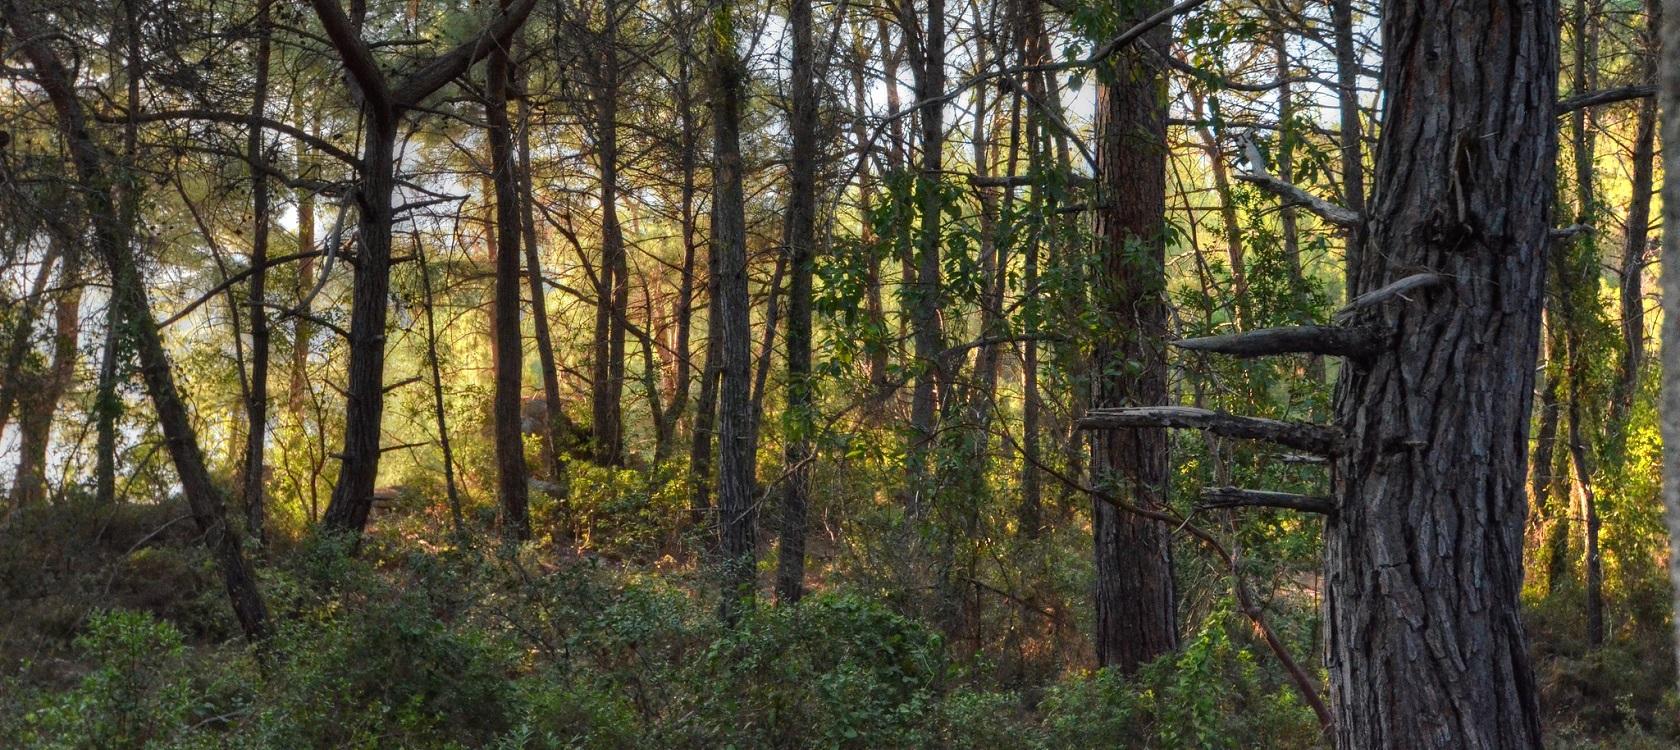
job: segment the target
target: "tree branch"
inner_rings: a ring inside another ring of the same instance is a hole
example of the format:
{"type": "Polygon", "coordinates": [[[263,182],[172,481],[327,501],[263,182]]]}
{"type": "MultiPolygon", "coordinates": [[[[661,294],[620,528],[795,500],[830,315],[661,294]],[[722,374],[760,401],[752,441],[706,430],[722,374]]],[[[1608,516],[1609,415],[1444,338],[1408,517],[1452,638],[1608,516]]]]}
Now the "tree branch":
{"type": "Polygon", "coordinates": [[[311,4],[329,40],[338,52],[347,71],[365,99],[381,119],[388,118],[394,114],[390,89],[369,48],[344,12],[338,0],[311,0],[311,4]]]}
{"type": "Polygon", "coordinates": [[[1330,223],[1339,227],[1350,228],[1358,226],[1363,217],[1358,213],[1315,196],[1298,186],[1268,174],[1248,172],[1239,172],[1235,175],[1238,180],[1250,183],[1302,207],[1330,223]]]}
{"type": "Polygon", "coordinates": [[[203,109],[178,109],[140,113],[130,113],[120,116],[96,113],[94,118],[105,123],[146,123],[179,120],[196,120],[248,126],[255,124],[267,129],[283,133],[322,152],[355,167],[361,163],[355,155],[288,123],[247,113],[222,112],[203,109]]]}
{"type": "Polygon", "coordinates": [[[1233,334],[1193,338],[1170,342],[1173,346],[1189,350],[1224,354],[1243,358],[1300,353],[1359,358],[1373,354],[1381,344],[1379,331],[1373,326],[1337,326],[1303,325],[1263,329],[1233,334]]]}
{"type": "Polygon", "coordinates": [[[408,107],[413,106],[448,83],[497,47],[507,45],[512,35],[524,22],[536,4],[536,0],[524,0],[500,12],[474,38],[435,58],[410,74],[394,88],[393,101],[397,106],[408,107]]]}
{"type": "Polygon", "coordinates": [[[1230,487],[1213,487],[1203,489],[1198,509],[1230,508],[1235,507],[1269,507],[1329,515],[1334,509],[1333,501],[1329,497],[1303,495],[1291,493],[1230,487]]]}
{"type": "Polygon", "coordinates": [[[1653,84],[1642,84],[1621,87],[1584,94],[1557,101],[1554,114],[1563,115],[1579,109],[1647,97],[1655,96],[1657,87],[1653,84]]]}
{"type": "Polygon", "coordinates": [[[1155,427],[1199,429],[1226,437],[1264,441],[1320,455],[1328,455],[1336,453],[1342,438],[1338,430],[1320,425],[1262,418],[1237,416],[1195,407],[1175,406],[1092,408],[1077,422],[1080,429],[1129,429],[1155,427]]]}

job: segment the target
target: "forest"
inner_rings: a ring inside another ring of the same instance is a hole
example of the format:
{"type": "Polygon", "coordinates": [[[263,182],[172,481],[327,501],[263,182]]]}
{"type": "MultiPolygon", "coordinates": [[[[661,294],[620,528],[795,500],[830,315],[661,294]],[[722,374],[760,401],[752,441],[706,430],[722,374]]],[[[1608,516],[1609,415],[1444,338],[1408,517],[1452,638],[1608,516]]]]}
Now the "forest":
{"type": "Polygon", "coordinates": [[[1562,748],[1680,747],[1680,232],[1680,57],[1680,0],[5,0],[0,3],[0,746],[24,748],[1562,748]]]}

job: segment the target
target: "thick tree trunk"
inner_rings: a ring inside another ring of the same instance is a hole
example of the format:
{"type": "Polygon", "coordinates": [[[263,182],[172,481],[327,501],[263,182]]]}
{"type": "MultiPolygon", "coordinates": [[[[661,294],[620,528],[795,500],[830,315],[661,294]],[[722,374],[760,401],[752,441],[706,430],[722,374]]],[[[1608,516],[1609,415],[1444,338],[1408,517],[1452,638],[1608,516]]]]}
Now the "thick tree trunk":
{"type": "Polygon", "coordinates": [[[785,241],[790,269],[790,282],[785,340],[788,375],[786,390],[786,444],[784,455],[787,475],[781,500],[781,524],[776,589],[778,601],[797,602],[803,595],[807,523],[814,416],[811,343],[813,267],[815,248],[817,102],[811,4],[802,0],[792,0],[788,5],[790,32],[793,38],[790,129],[792,138],[788,211],[785,226],[785,241]]]}
{"type": "Polygon", "coordinates": [[[717,292],[712,319],[714,336],[718,338],[721,381],[718,442],[718,504],[722,560],[721,618],[733,625],[754,597],[756,557],[754,526],[754,462],[751,453],[752,435],[750,345],[751,338],[744,210],[743,165],[739,136],[745,72],[735,50],[733,6],[727,1],[715,9],[712,37],[714,147],[712,249],[717,255],[717,292]]]}
{"type": "Polygon", "coordinates": [[[495,371],[493,400],[494,438],[503,536],[516,540],[529,540],[531,533],[528,512],[528,487],[520,415],[523,367],[523,351],[520,320],[520,253],[522,204],[510,121],[507,110],[511,65],[506,49],[498,44],[487,60],[486,114],[496,206],[497,238],[493,300],[493,358],[495,371]]]}
{"type": "Polygon", "coordinates": [[[1404,0],[1384,7],[1383,126],[1370,217],[1355,292],[1371,291],[1419,270],[1446,274],[1451,285],[1413,295],[1411,301],[1361,308],[1356,321],[1390,328],[1389,347],[1364,365],[1343,367],[1335,411],[1347,439],[1331,463],[1336,511],[1326,524],[1327,654],[1338,746],[1349,748],[1539,748],[1537,692],[1519,616],[1526,451],[1550,227],[1556,136],[1553,111],[1558,56],[1556,3],[1546,0],[1517,13],[1485,0],[1450,5],[1404,0]]]}
{"type": "MultiPolygon", "coordinates": [[[[1109,80],[1097,88],[1097,156],[1103,208],[1094,213],[1101,267],[1093,284],[1093,302],[1108,320],[1093,352],[1092,407],[1163,405],[1167,398],[1165,253],[1166,137],[1167,102],[1163,62],[1153,52],[1126,50],[1116,54],[1109,80]]],[[[1104,500],[1092,500],[1096,577],[1096,620],[1094,636],[1098,663],[1129,673],[1177,647],[1176,606],[1171,559],[1170,530],[1157,521],[1120,511],[1104,500]]],[[[1140,508],[1164,508],[1169,476],[1166,430],[1162,428],[1103,431],[1092,436],[1091,469],[1094,480],[1140,508]]],[[[1150,49],[1165,50],[1170,42],[1167,24],[1145,34],[1150,49]]],[[[1153,10],[1152,6],[1135,11],[1139,19],[1153,10]]]]}

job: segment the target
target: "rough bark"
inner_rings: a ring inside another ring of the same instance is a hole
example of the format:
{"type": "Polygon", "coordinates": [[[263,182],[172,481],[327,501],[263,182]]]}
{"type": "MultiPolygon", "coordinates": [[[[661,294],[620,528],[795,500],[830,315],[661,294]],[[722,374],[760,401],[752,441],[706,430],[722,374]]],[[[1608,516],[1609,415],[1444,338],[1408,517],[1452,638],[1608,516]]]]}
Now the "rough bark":
{"type": "Polygon", "coordinates": [[[353,282],[345,389],[345,425],[338,478],[322,524],[330,531],[358,536],[366,526],[378,473],[384,390],[383,380],[390,273],[393,211],[391,197],[395,182],[395,145],[399,118],[493,50],[499,49],[524,22],[536,0],[522,0],[498,14],[476,37],[412,69],[399,83],[390,83],[361,34],[360,22],[347,17],[337,0],[311,0],[311,5],[363,101],[365,117],[361,163],[354,198],[358,208],[356,267],[353,282]]]}
{"type": "MultiPolygon", "coordinates": [[[[1660,287],[1662,302],[1661,354],[1664,377],[1662,390],[1660,426],[1663,440],[1663,476],[1661,492],[1669,538],[1668,568],[1676,611],[1680,611],[1680,231],[1663,231],[1660,287]]],[[[1680,144],[1680,1],[1663,0],[1660,47],[1659,81],[1662,141],[1666,144],[1680,144]]],[[[1662,210],[1663,226],[1667,228],[1680,227],[1680,147],[1663,150],[1662,210]]],[[[1676,654],[1680,660],[1680,616],[1674,619],[1676,654]]]]}
{"type": "Polygon", "coordinates": [[[1383,8],[1383,121],[1373,195],[1354,292],[1373,289],[1419,268],[1447,275],[1451,285],[1412,292],[1409,301],[1357,309],[1354,322],[1381,322],[1396,331],[1395,343],[1366,367],[1343,367],[1336,402],[1337,422],[1348,431],[1347,447],[1332,460],[1332,482],[1338,513],[1326,523],[1327,654],[1338,746],[1352,748],[1539,748],[1537,692],[1519,616],[1526,451],[1550,227],[1556,137],[1552,111],[1558,60],[1556,3],[1546,0],[1517,12],[1485,0],[1450,5],[1404,0],[1383,8]]]}
{"type": "MultiPolygon", "coordinates": [[[[1152,53],[1127,48],[1117,53],[1097,92],[1097,162],[1102,208],[1094,214],[1101,268],[1093,282],[1093,300],[1106,319],[1105,334],[1094,344],[1092,402],[1093,408],[1163,404],[1167,396],[1165,341],[1167,314],[1165,295],[1166,95],[1164,62],[1152,53]]],[[[1178,646],[1170,530],[1162,523],[1116,509],[1110,502],[1092,500],[1096,577],[1094,638],[1098,663],[1129,673],[1178,646]]],[[[1165,507],[1169,475],[1166,430],[1160,427],[1101,431],[1090,438],[1092,479],[1139,508],[1154,509],[1165,507]]],[[[1144,36],[1149,48],[1166,50],[1171,30],[1163,24],[1144,36]]],[[[1138,19],[1161,6],[1153,3],[1135,11],[1138,19]]]]}
{"type": "Polygon", "coordinates": [[[601,229],[602,258],[598,280],[592,366],[592,450],[594,462],[605,467],[623,464],[622,394],[624,379],[625,332],[623,322],[628,304],[628,279],[622,275],[625,251],[621,225],[617,214],[618,176],[617,112],[619,95],[619,67],[616,46],[618,10],[616,3],[609,2],[606,7],[607,27],[600,45],[600,58],[595,69],[597,78],[595,144],[600,177],[601,229]]]}

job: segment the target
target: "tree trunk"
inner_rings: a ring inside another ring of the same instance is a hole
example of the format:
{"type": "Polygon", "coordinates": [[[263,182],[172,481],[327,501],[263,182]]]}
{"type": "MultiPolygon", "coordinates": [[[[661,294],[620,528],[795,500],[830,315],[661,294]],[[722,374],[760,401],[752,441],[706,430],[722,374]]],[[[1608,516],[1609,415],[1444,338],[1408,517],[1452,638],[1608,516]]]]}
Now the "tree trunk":
{"type": "Polygon", "coordinates": [[[355,193],[359,209],[357,254],[352,292],[350,333],[345,394],[345,424],[339,474],[322,523],[328,530],[358,536],[366,528],[378,472],[383,404],[383,386],[392,230],[391,196],[394,183],[396,124],[394,113],[383,117],[370,116],[365,130],[360,182],[355,193]]]}
{"type": "Polygon", "coordinates": [[[804,589],[805,555],[814,416],[811,342],[813,268],[815,248],[817,101],[811,4],[802,0],[793,0],[788,4],[790,32],[792,36],[791,92],[792,106],[790,128],[792,138],[788,211],[784,226],[790,278],[785,339],[788,374],[786,389],[786,444],[784,454],[787,476],[784,482],[776,590],[778,600],[791,603],[799,601],[804,589]]]}
{"type": "Polygon", "coordinates": [[[721,616],[732,626],[754,599],[756,556],[754,538],[753,477],[750,352],[751,330],[748,292],[742,156],[739,143],[740,118],[746,72],[737,56],[732,2],[718,5],[712,26],[714,142],[712,248],[718,259],[717,297],[714,302],[713,333],[719,340],[720,375],[718,504],[722,559],[721,616]]]}
{"type": "MultiPolygon", "coordinates": [[[[1364,214],[1366,209],[1364,174],[1364,151],[1361,114],[1358,96],[1358,81],[1360,66],[1360,55],[1354,40],[1354,0],[1332,0],[1332,21],[1334,29],[1336,56],[1338,108],[1340,124],[1340,140],[1339,145],[1343,191],[1343,205],[1355,213],[1364,214]]],[[[1359,274],[1360,249],[1364,242],[1364,226],[1349,232],[1345,243],[1346,297],[1352,299],[1359,274]]]]}
{"type": "Polygon", "coordinates": [[[1362,366],[1343,366],[1335,411],[1347,438],[1331,462],[1336,511],[1326,524],[1327,656],[1339,748],[1539,748],[1538,697],[1519,616],[1526,452],[1549,239],[1556,137],[1553,108],[1558,55],[1556,3],[1548,0],[1517,14],[1485,0],[1449,5],[1403,0],[1384,7],[1383,117],[1373,200],[1354,293],[1371,291],[1420,270],[1446,274],[1451,285],[1413,295],[1411,301],[1361,308],[1354,320],[1391,329],[1390,346],[1362,366]]]}
{"type": "Polygon", "coordinates": [[[915,375],[910,414],[910,444],[906,462],[908,508],[912,518],[921,518],[928,512],[935,489],[929,485],[930,463],[934,449],[938,418],[936,387],[945,380],[941,355],[941,245],[942,241],[944,124],[943,101],[938,98],[945,90],[945,0],[927,0],[926,27],[919,48],[910,35],[918,100],[925,103],[920,109],[921,168],[916,185],[921,232],[915,254],[915,278],[912,284],[909,315],[915,355],[915,375]]]}
{"type": "MultiPolygon", "coordinates": [[[[247,515],[247,530],[256,544],[261,545],[265,538],[265,474],[264,457],[267,433],[269,381],[270,338],[266,300],[266,271],[270,227],[269,182],[266,172],[267,158],[263,127],[255,121],[250,126],[247,143],[247,157],[251,169],[253,217],[253,230],[249,265],[253,270],[248,293],[251,324],[251,369],[246,403],[247,431],[243,470],[243,499],[247,515]]],[[[271,37],[269,0],[258,0],[257,28],[258,40],[256,53],[252,111],[253,119],[264,116],[267,102],[271,37]]]]}
{"type": "Polygon", "coordinates": [[[80,324],[81,280],[76,276],[81,272],[79,252],[74,246],[67,248],[59,277],[64,288],[55,304],[53,341],[49,367],[38,377],[29,379],[30,390],[22,396],[18,442],[19,458],[10,499],[14,507],[44,503],[47,498],[47,450],[50,444],[52,421],[61,398],[74,379],[80,324]]]}
{"type": "Polygon", "coordinates": [[[523,353],[520,319],[520,253],[522,204],[510,122],[507,110],[511,64],[505,47],[498,45],[489,55],[486,68],[486,114],[496,206],[497,239],[493,301],[494,435],[503,536],[517,541],[529,540],[531,533],[528,511],[528,488],[520,416],[522,391],[523,353]]]}
{"type": "MultiPolygon", "coordinates": [[[[1661,491],[1669,540],[1668,566],[1675,610],[1680,613],[1680,233],[1671,228],[1680,227],[1680,148],[1667,147],[1663,150],[1662,213],[1663,238],[1660,286],[1662,303],[1661,344],[1662,371],[1664,375],[1660,408],[1660,424],[1663,441],[1663,478],[1661,491]]],[[[1662,143],[1680,145],[1680,4],[1672,0],[1663,0],[1660,38],[1659,87],[1662,143]]],[[[1680,616],[1671,619],[1675,630],[1676,659],[1680,661],[1680,616]]]]}
{"type": "MultiPolygon", "coordinates": [[[[1117,53],[1107,81],[1097,88],[1097,157],[1103,207],[1094,213],[1101,267],[1092,289],[1096,308],[1104,313],[1107,333],[1096,340],[1092,363],[1092,407],[1165,404],[1167,393],[1165,342],[1167,312],[1165,295],[1166,79],[1162,60],[1151,52],[1129,49],[1117,53]]],[[[1171,558],[1170,530],[1161,523],[1117,510],[1111,503],[1093,499],[1096,579],[1096,620],[1094,636],[1098,663],[1128,674],[1177,647],[1176,606],[1171,558]]],[[[1169,475],[1166,430],[1154,429],[1106,431],[1092,435],[1091,468],[1093,479],[1143,509],[1165,507],[1169,475]]],[[[1161,24],[1143,39],[1155,51],[1169,48],[1170,28],[1161,24]]],[[[1134,18],[1141,18],[1156,8],[1138,8],[1134,18]]]]}
{"type": "Polygon", "coordinates": [[[531,111],[527,98],[520,98],[518,108],[521,125],[519,147],[520,172],[521,226],[523,231],[525,270],[530,293],[534,336],[541,370],[546,416],[539,428],[543,446],[545,466],[551,482],[560,482],[564,476],[560,443],[564,413],[560,402],[558,372],[549,321],[545,286],[535,220],[534,178],[529,145],[531,111]]]}
{"type": "Polygon", "coordinates": [[[618,64],[615,46],[618,14],[616,4],[609,2],[606,9],[608,27],[602,41],[595,135],[601,182],[602,259],[599,276],[592,369],[592,437],[594,462],[603,466],[618,466],[623,464],[622,404],[625,334],[623,322],[627,313],[628,279],[619,275],[625,266],[622,230],[617,213],[617,149],[618,64]]]}

